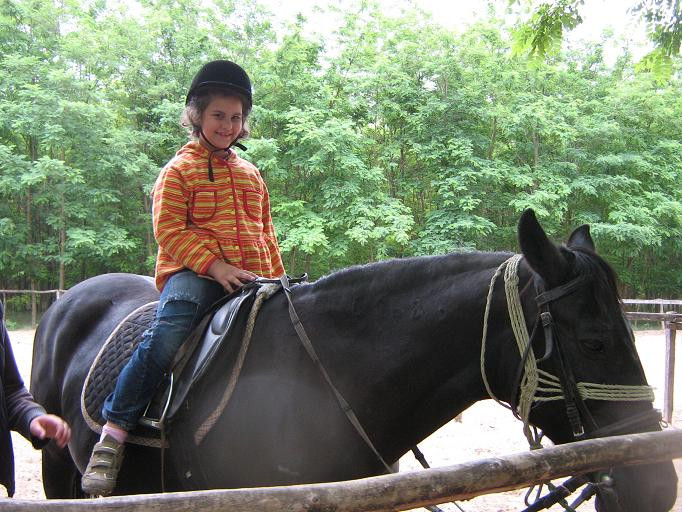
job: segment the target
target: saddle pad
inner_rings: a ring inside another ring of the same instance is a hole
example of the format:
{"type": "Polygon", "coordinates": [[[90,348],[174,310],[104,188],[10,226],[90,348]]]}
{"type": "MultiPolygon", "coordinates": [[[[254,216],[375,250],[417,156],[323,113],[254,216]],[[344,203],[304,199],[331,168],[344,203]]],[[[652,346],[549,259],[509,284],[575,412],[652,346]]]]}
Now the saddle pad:
{"type": "MultiPolygon", "coordinates": [[[[124,318],[107,339],[94,361],[84,383],[81,399],[81,408],[83,416],[90,428],[100,434],[104,421],[101,410],[105,399],[114,390],[116,379],[136,348],[142,333],[150,327],[155,317],[158,301],[141,306],[124,318]]],[[[179,351],[187,350],[187,354],[180,363],[176,362],[173,372],[176,381],[172,391],[170,411],[166,418],[167,424],[180,408],[192,386],[203,374],[218,350],[230,336],[236,334],[234,324],[244,306],[252,306],[259,285],[253,285],[227,296],[213,306],[208,318],[204,320],[210,323],[205,329],[199,325],[196,330],[185,342],[179,351]]],[[[139,425],[128,435],[127,442],[148,446],[162,447],[161,432],[154,428],[139,425]]],[[[161,386],[151,401],[148,414],[154,418],[158,418],[163,404],[167,399],[169,391],[168,380],[161,386]]]]}
{"type": "MultiPolygon", "coordinates": [[[[81,410],[84,418],[91,429],[97,433],[101,433],[102,426],[106,421],[102,416],[102,406],[107,396],[114,390],[118,375],[130,358],[138,343],[143,332],[150,327],[155,317],[158,300],[144,305],[135,310],[122,320],[107,339],[97,355],[84,382],[81,398],[81,410]]],[[[140,426],[129,434],[127,441],[132,443],[158,447],[162,446],[160,432],[140,426]]]]}

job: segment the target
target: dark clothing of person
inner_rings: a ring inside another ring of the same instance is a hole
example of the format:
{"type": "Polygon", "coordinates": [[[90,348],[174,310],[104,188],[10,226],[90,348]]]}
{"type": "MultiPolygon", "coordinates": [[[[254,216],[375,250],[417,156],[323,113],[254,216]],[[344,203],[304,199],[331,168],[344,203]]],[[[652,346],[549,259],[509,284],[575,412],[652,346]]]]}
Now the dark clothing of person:
{"type": "Polygon", "coordinates": [[[31,442],[34,448],[41,449],[50,439],[41,440],[31,435],[29,426],[33,419],[46,413],[44,409],[34,401],[33,397],[26,388],[20,374],[16,363],[8,334],[4,324],[4,310],[0,301],[0,462],[0,484],[6,488],[8,496],[13,497],[15,490],[14,465],[14,456],[10,431],[15,430],[31,442]]]}

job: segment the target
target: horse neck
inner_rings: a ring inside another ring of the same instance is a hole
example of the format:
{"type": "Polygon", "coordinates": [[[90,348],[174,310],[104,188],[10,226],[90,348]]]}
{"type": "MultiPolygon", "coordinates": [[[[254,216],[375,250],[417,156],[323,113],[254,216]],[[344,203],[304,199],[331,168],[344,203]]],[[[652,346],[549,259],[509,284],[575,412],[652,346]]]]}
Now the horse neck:
{"type": "MultiPolygon", "coordinates": [[[[325,278],[313,288],[312,295],[317,306],[314,316],[320,319],[317,328],[325,331],[319,339],[325,343],[319,348],[331,360],[330,374],[384,454],[401,453],[434,431],[474,402],[488,397],[481,378],[480,355],[484,310],[490,279],[500,263],[508,258],[509,254],[471,253],[384,263],[353,269],[325,278]]],[[[490,310],[491,326],[487,344],[494,353],[502,350],[502,340],[510,334],[504,298],[497,291],[490,310]]],[[[489,376],[497,389],[510,372],[494,365],[489,376]]]]}

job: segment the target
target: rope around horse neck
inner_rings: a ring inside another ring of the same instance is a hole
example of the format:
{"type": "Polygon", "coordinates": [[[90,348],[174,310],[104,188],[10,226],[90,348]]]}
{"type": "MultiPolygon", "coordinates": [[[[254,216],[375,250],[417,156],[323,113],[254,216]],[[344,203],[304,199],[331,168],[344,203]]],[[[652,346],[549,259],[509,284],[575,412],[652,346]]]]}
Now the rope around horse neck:
{"type": "MultiPolygon", "coordinates": [[[[531,431],[529,420],[530,410],[534,403],[564,399],[559,379],[551,373],[538,369],[532,347],[528,347],[530,340],[518,290],[518,268],[523,255],[514,255],[500,265],[491,279],[486,302],[482,335],[480,367],[485,388],[491,398],[504,407],[512,408],[498,399],[492,391],[485,372],[485,356],[489,314],[495,282],[504,269],[505,294],[507,300],[509,317],[521,357],[528,350],[528,355],[524,362],[524,374],[521,381],[518,414],[523,423],[523,431],[532,449],[540,447],[538,436],[531,431]]],[[[615,385],[579,382],[577,386],[582,399],[618,401],[654,401],[653,389],[647,385],[615,385]]]]}

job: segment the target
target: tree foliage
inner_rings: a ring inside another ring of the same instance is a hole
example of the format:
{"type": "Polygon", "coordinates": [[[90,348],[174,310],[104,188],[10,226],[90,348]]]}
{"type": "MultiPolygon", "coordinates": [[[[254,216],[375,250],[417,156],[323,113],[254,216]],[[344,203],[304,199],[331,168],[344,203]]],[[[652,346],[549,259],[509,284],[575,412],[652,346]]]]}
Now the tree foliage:
{"type": "MultiPolygon", "coordinates": [[[[151,233],[149,191],[159,170],[187,138],[178,121],[191,75],[208,59],[227,58],[244,64],[255,84],[255,102],[246,156],[260,168],[270,188],[273,212],[289,274],[307,272],[316,277],[342,267],[387,258],[465,250],[516,250],[515,223],[524,207],[534,208],[552,236],[561,239],[580,223],[589,223],[599,248],[622,276],[625,296],[678,296],[682,285],[679,261],[682,250],[682,99],[676,75],[663,84],[650,74],[638,74],[627,50],[612,67],[606,65],[599,44],[564,51],[553,42],[579,21],[580,0],[560,0],[538,11],[525,37],[537,37],[535,49],[552,54],[550,59],[533,59],[517,51],[520,33],[492,15],[458,34],[445,29],[412,7],[389,17],[373,2],[360,2],[338,17],[336,31],[316,36],[304,15],[284,28],[258,1],[141,0],[137,2],[4,0],[0,7],[0,269],[5,288],[66,288],[92,275],[113,271],[152,273],[156,246],[151,233]]],[[[678,69],[679,37],[671,36],[668,53],[672,69],[678,69]]],[[[668,4],[651,1],[641,5],[654,24],[665,21],[648,11],[668,4]]]]}
{"type": "MultiPolygon", "coordinates": [[[[630,10],[631,14],[640,18],[646,25],[649,38],[654,44],[654,48],[637,62],[635,67],[637,71],[651,73],[660,83],[668,80],[674,73],[674,57],[679,56],[682,42],[682,3],[678,0],[639,0],[630,10]]],[[[518,54],[523,53],[544,58],[554,54],[558,51],[565,31],[569,31],[583,22],[580,12],[585,0],[552,0],[539,3],[528,20],[518,25],[514,32],[514,51],[518,54]]],[[[520,0],[510,0],[510,5],[523,2],[520,0]]]]}

